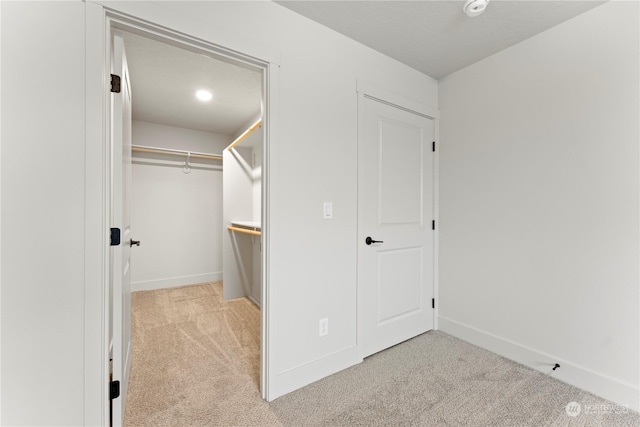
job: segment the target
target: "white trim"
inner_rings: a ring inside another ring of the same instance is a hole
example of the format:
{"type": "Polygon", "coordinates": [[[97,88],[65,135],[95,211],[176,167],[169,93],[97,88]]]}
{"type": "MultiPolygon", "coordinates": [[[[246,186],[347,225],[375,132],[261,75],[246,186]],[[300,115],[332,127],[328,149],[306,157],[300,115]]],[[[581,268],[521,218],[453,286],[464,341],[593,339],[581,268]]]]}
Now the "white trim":
{"type": "Polygon", "coordinates": [[[106,104],[104,63],[105,59],[105,17],[103,8],[87,2],[85,7],[86,29],[85,59],[86,63],[86,86],[85,101],[86,105],[85,172],[85,242],[84,275],[85,296],[84,307],[84,425],[109,425],[108,396],[109,369],[108,304],[109,283],[108,254],[108,196],[107,177],[105,167],[108,161],[108,146],[105,136],[105,112],[106,104]]]}
{"type": "Polygon", "coordinates": [[[384,103],[390,104],[405,110],[434,119],[439,118],[439,110],[422,103],[418,101],[393,92],[369,82],[358,80],[356,84],[356,91],[360,94],[377,100],[384,103]]]}
{"type": "Polygon", "coordinates": [[[131,283],[131,288],[132,292],[139,291],[163,289],[184,286],[195,284],[199,284],[207,282],[214,282],[221,281],[223,277],[223,272],[209,272],[211,273],[206,273],[184,276],[173,277],[142,281],[134,282],[131,283]]]}
{"type": "Polygon", "coordinates": [[[439,328],[438,318],[439,312],[439,231],[440,227],[439,208],[439,155],[440,151],[439,118],[434,118],[434,132],[435,148],[433,164],[433,217],[435,221],[435,228],[433,238],[433,297],[435,301],[435,306],[433,316],[433,329],[436,330],[439,328]]]}
{"type": "MultiPolygon", "coordinates": [[[[636,399],[636,411],[640,411],[640,392],[636,399]]],[[[638,309],[637,314],[636,324],[640,325],[640,310],[638,309]]],[[[640,277],[640,250],[638,256],[638,277],[640,277]]],[[[640,357],[637,361],[638,372],[640,372],[640,357]]],[[[637,19],[640,20],[640,7],[637,7],[638,15],[637,19]]],[[[638,168],[638,178],[640,183],[640,168],[638,168]]],[[[638,87],[638,95],[640,99],[640,84],[638,87]]],[[[640,229],[636,237],[640,239],[640,229]]],[[[640,149],[639,152],[639,163],[640,165],[640,149]]],[[[638,302],[640,304],[640,297],[638,302]]],[[[640,336],[638,338],[640,341],[640,336]]],[[[639,188],[640,191],[640,185],[639,188]]]]}
{"type": "MultiPolygon", "coordinates": [[[[0,332],[1,332],[2,306],[1,291],[2,287],[1,285],[2,279],[1,281],[2,261],[1,250],[2,244],[0,244],[0,332]]],[[[2,418],[2,371],[0,368],[0,425],[2,418]]],[[[2,334],[0,333],[0,366],[2,366],[1,359],[2,361],[2,342],[1,338],[2,334]]],[[[1,191],[0,194],[0,225],[2,224],[1,217],[2,208],[1,197],[1,191]]],[[[0,136],[1,134],[1,121],[2,123],[1,104],[2,104],[0,101],[0,136]]],[[[2,2],[0,2],[0,24],[2,17],[2,2]]],[[[2,64],[1,55],[0,56],[0,70],[2,69],[1,64],[2,64]]],[[[2,84],[0,78],[0,94],[2,93],[1,88],[2,84]]],[[[0,33],[0,46],[2,46],[1,39],[1,30],[0,33]]],[[[0,166],[1,164],[1,150],[0,148],[0,166]]],[[[1,241],[1,226],[0,228],[0,243],[1,241]]],[[[0,180],[0,188],[2,188],[1,185],[1,177],[0,180]]]]}
{"type": "Polygon", "coordinates": [[[362,184],[364,181],[364,174],[360,165],[362,138],[364,138],[365,128],[364,112],[363,108],[366,95],[362,92],[357,92],[357,150],[356,163],[357,173],[356,208],[357,212],[356,239],[355,245],[357,262],[356,273],[356,295],[357,299],[356,320],[356,343],[359,350],[360,361],[363,360],[364,315],[363,310],[365,298],[364,297],[364,289],[361,278],[365,269],[364,262],[359,243],[361,236],[364,235],[363,227],[364,221],[364,212],[361,207],[363,196],[362,184]]]}
{"type": "MultiPolygon", "coordinates": [[[[110,115],[109,98],[104,91],[108,89],[107,79],[110,62],[110,44],[108,34],[113,23],[121,23],[126,30],[131,28],[198,49],[233,58],[252,64],[265,70],[265,87],[267,111],[264,119],[265,137],[263,172],[263,241],[266,248],[272,248],[270,227],[277,222],[270,219],[275,204],[271,201],[277,191],[271,187],[276,180],[272,176],[275,148],[279,99],[279,51],[217,28],[180,17],[163,27],[170,15],[160,3],[87,1],[86,52],[86,135],[87,147],[86,160],[85,243],[88,250],[85,261],[85,425],[109,425],[108,381],[109,377],[109,346],[108,327],[110,319],[108,294],[109,272],[108,222],[110,202],[109,197],[109,154],[108,122],[110,115]],[[102,5],[110,5],[115,10],[128,13],[128,17],[111,10],[107,11],[102,5]],[[135,17],[145,17],[143,22],[135,17]]],[[[269,359],[273,354],[268,344],[273,328],[269,307],[272,301],[269,283],[277,283],[270,279],[274,256],[263,250],[263,288],[261,358],[261,392],[263,398],[269,400],[275,394],[269,381],[269,359]]]]}
{"type": "Polygon", "coordinates": [[[261,336],[261,364],[260,389],[262,398],[269,402],[277,397],[274,389],[277,382],[274,370],[276,357],[274,347],[270,345],[270,337],[275,337],[275,301],[273,288],[278,282],[276,264],[277,254],[274,250],[274,240],[272,236],[278,236],[278,216],[272,213],[277,212],[277,204],[279,189],[278,170],[279,126],[280,65],[269,63],[265,70],[263,89],[263,97],[265,104],[265,110],[263,118],[264,143],[262,157],[262,201],[261,224],[263,251],[262,249],[261,306],[262,323],[261,336]]]}
{"type": "Polygon", "coordinates": [[[357,345],[346,349],[339,350],[334,353],[317,358],[316,360],[305,363],[295,368],[287,370],[279,374],[277,384],[272,386],[270,390],[270,396],[271,400],[296,390],[321,379],[355,365],[361,363],[363,359],[360,356],[360,350],[357,345]],[[323,366],[322,372],[318,372],[317,365],[313,363],[322,360],[323,366]]]}
{"type": "Polygon", "coordinates": [[[132,17],[144,17],[144,21],[150,23],[157,27],[171,28],[171,32],[179,33],[189,39],[200,39],[208,46],[207,51],[213,47],[223,55],[227,52],[236,55],[241,52],[243,56],[255,59],[259,62],[274,64],[281,64],[280,51],[268,45],[264,45],[239,33],[230,31],[202,21],[191,19],[183,15],[180,8],[185,7],[178,2],[169,2],[121,1],[89,0],[87,1],[101,5],[110,10],[132,17]],[[167,17],[170,17],[171,22],[167,22],[167,17]]]}
{"type": "Polygon", "coordinates": [[[640,410],[639,406],[640,388],[633,385],[594,371],[566,360],[535,349],[530,348],[517,343],[445,317],[440,316],[439,322],[441,331],[536,370],[553,376],[559,380],[604,398],[623,405],[627,405],[632,409],[636,411],[640,410]],[[559,363],[561,367],[555,371],[551,371],[555,363],[559,363]]]}

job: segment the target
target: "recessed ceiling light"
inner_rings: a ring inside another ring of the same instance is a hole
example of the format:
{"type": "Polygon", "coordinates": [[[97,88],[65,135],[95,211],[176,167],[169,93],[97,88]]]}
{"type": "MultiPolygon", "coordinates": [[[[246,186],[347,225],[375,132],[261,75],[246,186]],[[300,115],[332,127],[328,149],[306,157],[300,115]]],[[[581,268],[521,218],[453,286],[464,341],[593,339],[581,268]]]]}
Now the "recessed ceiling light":
{"type": "Polygon", "coordinates": [[[212,93],[208,91],[204,90],[200,90],[196,92],[196,96],[199,100],[204,101],[208,101],[212,99],[212,93]]]}
{"type": "Polygon", "coordinates": [[[468,0],[463,7],[463,11],[470,17],[474,17],[479,15],[484,12],[490,0],[468,0]]]}

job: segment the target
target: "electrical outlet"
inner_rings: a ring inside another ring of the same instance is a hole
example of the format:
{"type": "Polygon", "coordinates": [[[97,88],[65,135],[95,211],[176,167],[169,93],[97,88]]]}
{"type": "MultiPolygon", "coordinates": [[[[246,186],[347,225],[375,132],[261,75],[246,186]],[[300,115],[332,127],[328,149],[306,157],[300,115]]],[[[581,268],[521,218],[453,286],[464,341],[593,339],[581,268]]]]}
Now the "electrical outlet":
{"type": "Polygon", "coordinates": [[[324,336],[328,335],[328,318],[324,318],[319,320],[319,336],[324,336]]]}

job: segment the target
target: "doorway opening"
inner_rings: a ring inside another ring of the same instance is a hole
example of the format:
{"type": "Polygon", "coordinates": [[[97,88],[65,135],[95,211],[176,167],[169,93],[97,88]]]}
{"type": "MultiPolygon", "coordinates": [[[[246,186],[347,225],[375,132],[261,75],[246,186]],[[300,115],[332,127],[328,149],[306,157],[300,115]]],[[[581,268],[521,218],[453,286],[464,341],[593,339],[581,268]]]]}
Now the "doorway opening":
{"type": "MultiPolygon", "coordinates": [[[[110,358],[113,362],[113,380],[120,382],[120,402],[113,405],[112,425],[122,425],[126,403],[130,362],[131,316],[131,293],[139,291],[155,291],[192,285],[194,289],[183,288],[186,296],[209,291],[220,300],[209,303],[215,305],[230,299],[246,298],[257,308],[258,330],[254,332],[259,352],[255,365],[255,381],[264,399],[266,392],[266,363],[264,331],[265,307],[260,308],[266,287],[262,230],[266,220],[266,186],[261,179],[268,152],[266,138],[266,99],[267,65],[215,47],[128,23],[111,20],[108,35],[109,45],[116,46],[118,36],[124,46],[131,90],[130,145],[117,140],[118,127],[113,125],[113,119],[123,112],[113,110],[115,93],[111,94],[111,117],[112,164],[120,157],[113,154],[124,148],[122,163],[129,162],[131,181],[117,177],[120,168],[111,166],[111,207],[115,199],[123,199],[124,210],[131,213],[131,241],[121,243],[131,249],[131,269],[123,263],[110,264],[110,358]],[[129,283],[114,284],[127,275],[129,283]]],[[[111,254],[112,260],[122,258],[116,247],[111,254]]],[[[115,64],[113,46],[111,68],[115,64]]]]}

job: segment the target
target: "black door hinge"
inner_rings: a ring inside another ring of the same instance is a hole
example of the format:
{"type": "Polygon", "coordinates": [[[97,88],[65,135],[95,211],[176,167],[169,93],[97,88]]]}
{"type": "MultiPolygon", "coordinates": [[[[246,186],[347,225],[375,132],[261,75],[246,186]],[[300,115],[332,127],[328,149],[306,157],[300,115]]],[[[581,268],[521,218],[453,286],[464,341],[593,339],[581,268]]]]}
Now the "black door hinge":
{"type": "Polygon", "coordinates": [[[436,143],[437,142],[433,141],[432,146],[432,151],[435,152],[436,150],[436,143]]]}
{"type": "Polygon", "coordinates": [[[118,381],[112,381],[110,384],[110,399],[112,400],[118,398],[120,395],[120,382],[118,381]]]}
{"type": "Polygon", "coordinates": [[[111,74],[111,92],[116,93],[120,93],[121,91],[121,80],[120,76],[113,74],[111,74]]]}
{"type": "Polygon", "coordinates": [[[121,236],[120,229],[118,228],[111,228],[110,231],[110,245],[112,246],[116,246],[120,245],[121,241],[121,236]]]}
{"type": "Polygon", "coordinates": [[[435,230],[435,220],[432,220],[432,230],[435,230]]]}
{"type": "Polygon", "coordinates": [[[435,298],[432,298],[432,308],[435,309],[435,298]]]}

